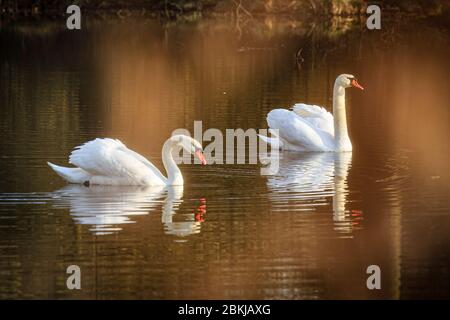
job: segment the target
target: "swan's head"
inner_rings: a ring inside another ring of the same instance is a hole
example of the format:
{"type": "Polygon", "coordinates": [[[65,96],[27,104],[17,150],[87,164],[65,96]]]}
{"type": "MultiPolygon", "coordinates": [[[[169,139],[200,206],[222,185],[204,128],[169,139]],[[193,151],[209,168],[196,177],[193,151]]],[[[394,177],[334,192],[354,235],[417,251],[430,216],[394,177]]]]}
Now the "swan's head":
{"type": "Polygon", "coordinates": [[[364,89],[357,81],[356,77],[350,74],[340,74],[336,79],[335,84],[337,84],[345,88],[351,87],[355,87],[359,89],[364,90],[364,89]]]}
{"type": "Polygon", "coordinates": [[[171,139],[177,145],[181,147],[187,152],[191,154],[194,154],[200,161],[202,165],[206,165],[207,163],[205,157],[203,153],[203,149],[200,143],[196,140],[188,136],[184,135],[175,135],[171,137],[171,139]]]}

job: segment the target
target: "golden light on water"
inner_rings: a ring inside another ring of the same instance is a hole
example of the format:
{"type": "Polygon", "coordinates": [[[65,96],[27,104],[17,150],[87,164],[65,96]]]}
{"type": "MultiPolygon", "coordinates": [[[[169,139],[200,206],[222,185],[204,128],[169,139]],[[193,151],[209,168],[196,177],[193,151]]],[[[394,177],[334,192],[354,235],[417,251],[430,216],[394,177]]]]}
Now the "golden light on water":
{"type": "Polygon", "coordinates": [[[0,247],[19,234],[18,245],[6,249],[0,271],[10,275],[0,296],[26,295],[39,290],[50,296],[67,297],[62,277],[54,277],[69,260],[76,258],[84,263],[86,290],[79,294],[83,298],[143,297],[148,298],[252,298],[257,299],[378,298],[421,297],[415,288],[424,286],[429,294],[439,292],[422,283],[434,279],[448,260],[445,255],[448,237],[449,122],[448,42],[435,28],[408,26],[395,32],[369,33],[347,21],[335,21],[329,26],[270,18],[240,24],[211,20],[181,25],[142,21],[124,24],[102,22],[88,26],[80,38],[51,36],[40,38],[13,34],[9,48],[1,51],[0,114],[2,188],[7,192],[0,195],[0,209],[10,214],[0,237],[0,247]],[[45,165],[48,160],[65,166],[70,149],[89,139],[106,136],[118,138],[162,168],[160,154],[162,144],[175,128],[193,129],[194,120],[203,120],[203,129],[266,128],[266,115],[270,110],[300,102],[322,105],[331,110],[332,87],[336,75],[345,72],[355,74],[365,91],[347,89],[348,124],[355,151],[344,161],[329,154],[284,156],[280,175],[261,176],[257,166],[239,165],[182,166],[186,187],[173,198],[166,189],[157,194],[142,190],[115,191],[69,188],[45,165]],[[367,264],[379,264],[383,271],[383,292],[369,292],[365,285],[367,264]],[[32,269],[42,277],[32,283],[22,275],[32,269]],[[303,62],[295,63],[300,48],[303,62]],[[23,51],[34,52],[31,58],[23,51]]]}

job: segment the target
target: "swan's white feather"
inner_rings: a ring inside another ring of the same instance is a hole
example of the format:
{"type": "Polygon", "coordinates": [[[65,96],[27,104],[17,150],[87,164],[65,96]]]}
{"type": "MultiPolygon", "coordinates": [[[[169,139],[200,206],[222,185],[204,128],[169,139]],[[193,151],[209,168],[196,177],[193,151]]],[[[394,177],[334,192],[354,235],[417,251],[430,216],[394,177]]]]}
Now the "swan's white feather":
{"type": "Polygon", "coordinates": [[[330,143],[324,132],[319,131],[315,125],[302,117],[298,116],[295,112],[284,109],[276,109],[269,112],[267,119],[268,124],[271,129],[278,129],[279,131],[280,138],[283,142],[283,147],[285,150],[304,151],[332,151],[330,148],[330,143]]]}
{"type": "Polygon", "coordinates": [[[89,180],[92,176],[87,172],[82,169],[78,168],[70,168],[59,166],[49,162],[46,163],[62,178],[70,183],[84,183],[84,182],[89,180]]]}
{"type": "Polygon", "coordinates": [[[71,154],[69,160],[70,163],[80,168],[91,175],[90,183],[97,184],[119,185],[123,184],[132,185],[165,185],[166,179],[155,166],[142,156],[127,148],[123,143],[116,139],[103,138],[103,139],[98,138],[77,147],[71,154]]]}
{"type": "Polygon", "coordinates": [[[277,137],[273,138],[259,134],[257,135],[267,144],[271,146],[271,148],[277,149],[282,148],[283,148],[283,144],[282,140],[277,137]]]}
{"type": "Polygon", "coordinates": [[[293,112],[311,124],[315,127],[329,134],[334,137],[334,120],[333,115],[324,108],[316,105],[310,105],[301,103],[297,103],[292,108],[293,112]]]}

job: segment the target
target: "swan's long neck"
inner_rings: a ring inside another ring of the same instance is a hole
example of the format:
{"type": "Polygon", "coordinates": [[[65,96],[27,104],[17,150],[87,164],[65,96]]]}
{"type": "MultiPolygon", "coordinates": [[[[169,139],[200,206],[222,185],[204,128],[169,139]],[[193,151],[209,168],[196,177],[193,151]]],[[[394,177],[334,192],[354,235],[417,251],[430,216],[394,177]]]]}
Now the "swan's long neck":
{"type": "Polygon", "coordinates": [[[174,146],[174,142],[169,138],[165,143],[162,150],[162,156],[163,164],[166,170],[167,174],[167,185],[183,185],[183,178],[180,170],[178,166],[175,162],[173,158],[172,151],[174,146]]]}
{"type": "Polygon", "coordinates": [[[352,145],[350,139],[348,135],[347,126],[346,112],[345,101],[345,88],[336,82],[334,86],[333,97],[333,109],[334,125],[335,147],[335,151],[352,151],[352,145]]]}

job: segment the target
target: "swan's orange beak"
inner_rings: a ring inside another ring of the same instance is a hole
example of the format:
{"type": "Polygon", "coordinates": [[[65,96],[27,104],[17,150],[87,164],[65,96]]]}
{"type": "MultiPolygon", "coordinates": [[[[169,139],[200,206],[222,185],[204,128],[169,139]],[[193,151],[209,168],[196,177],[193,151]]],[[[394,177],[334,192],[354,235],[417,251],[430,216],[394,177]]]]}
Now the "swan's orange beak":
{"type": "Polygon", "coordinates": [[[203,153],[202,154],[202,150],[197,150],[196,149],[195,154],[200,161],[202,165],[206,165],[207,163],[203,153]]]}
{"type": "Polygon", "coordinates": [[[356,79],[352,79],[351,84],[352,86],[358,88],[362,90],[364,90],[364,88],[358,83],[356,79]]]}

